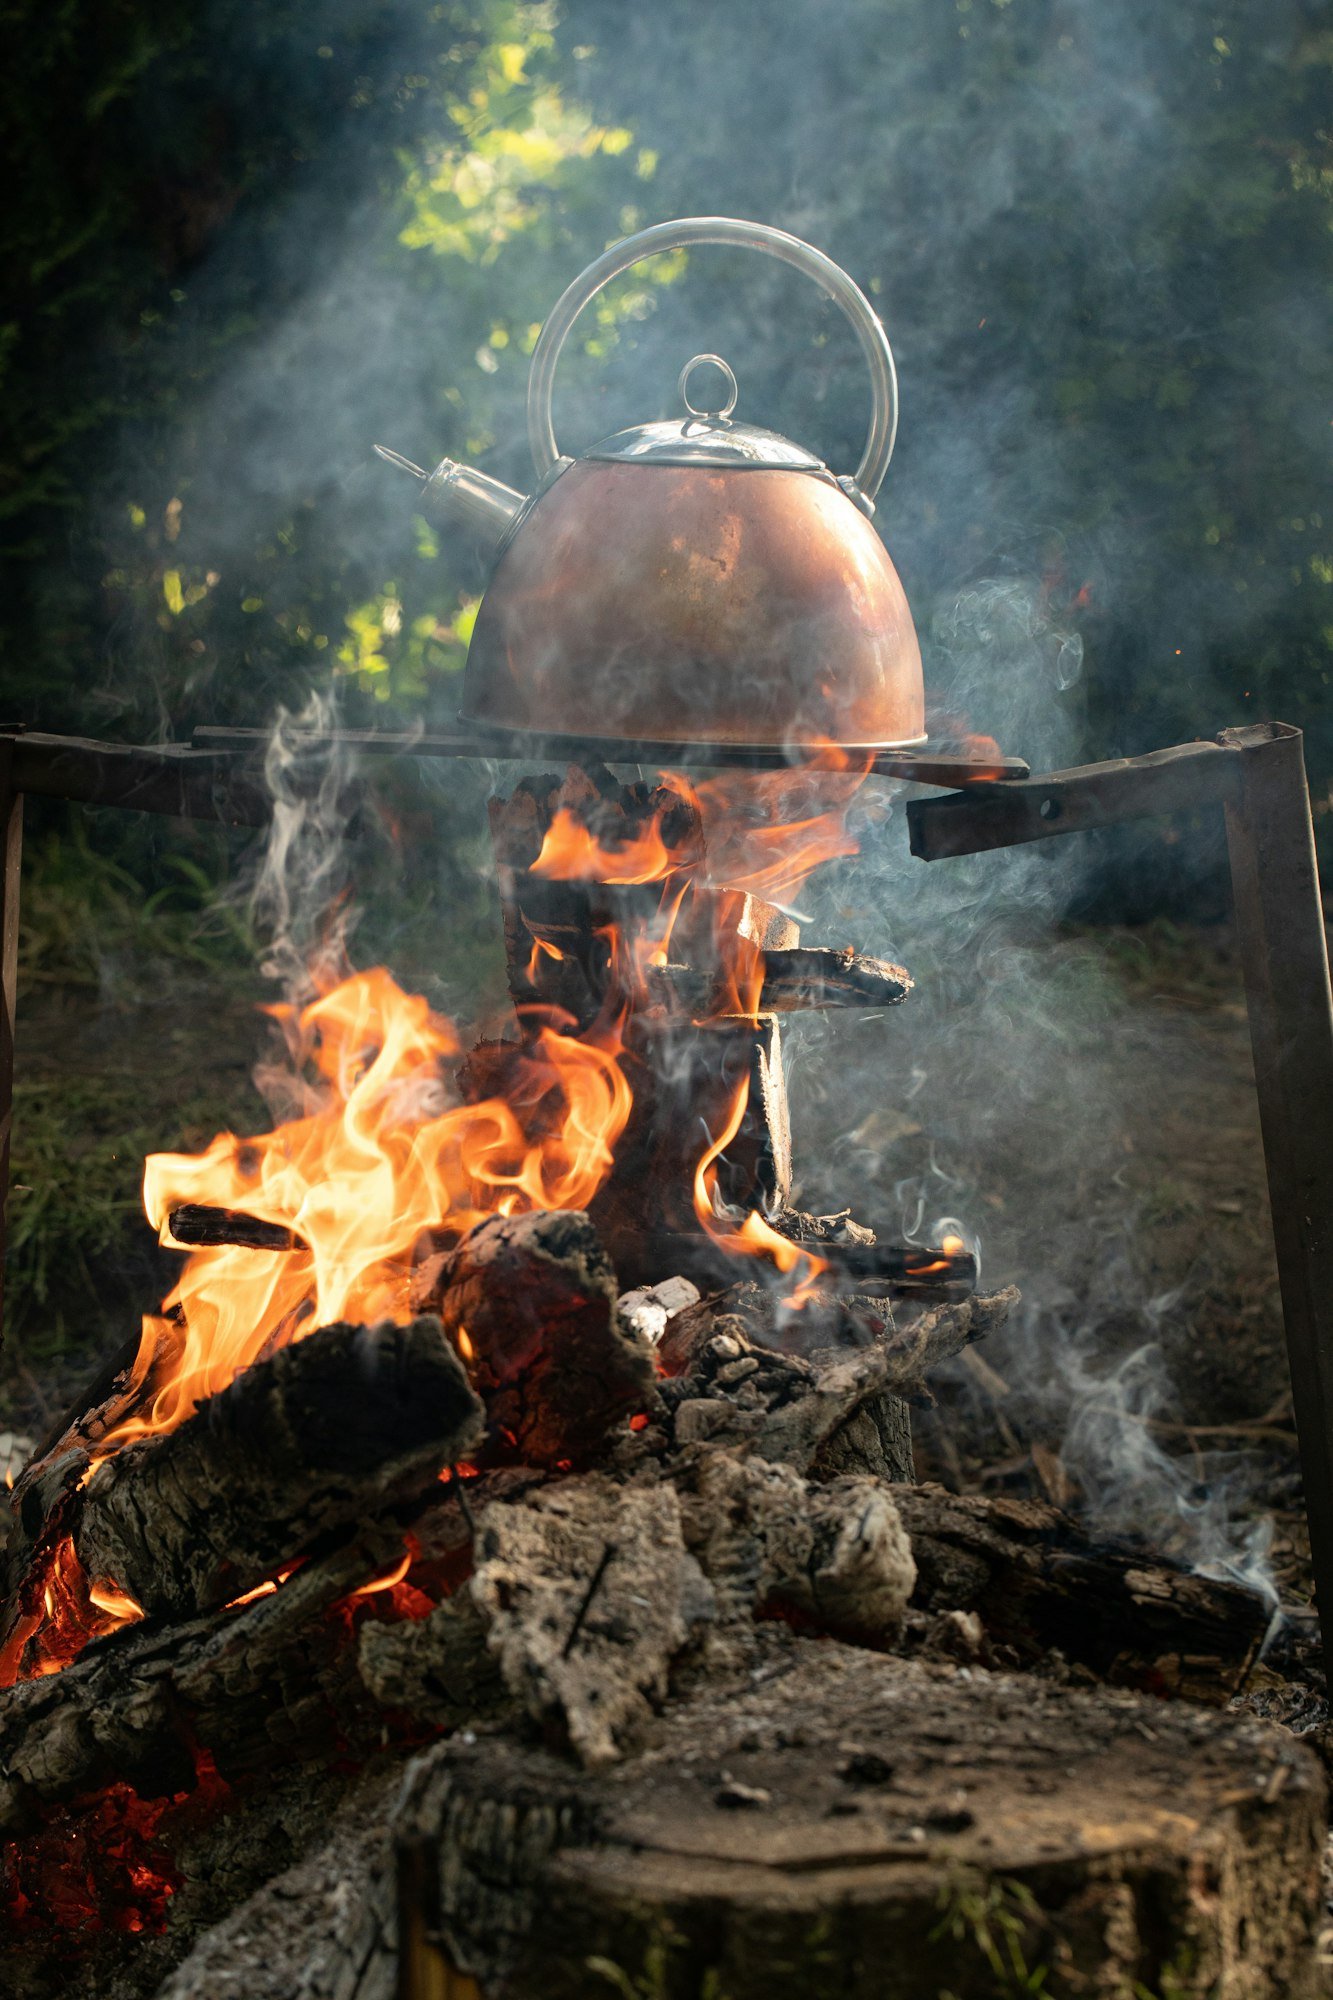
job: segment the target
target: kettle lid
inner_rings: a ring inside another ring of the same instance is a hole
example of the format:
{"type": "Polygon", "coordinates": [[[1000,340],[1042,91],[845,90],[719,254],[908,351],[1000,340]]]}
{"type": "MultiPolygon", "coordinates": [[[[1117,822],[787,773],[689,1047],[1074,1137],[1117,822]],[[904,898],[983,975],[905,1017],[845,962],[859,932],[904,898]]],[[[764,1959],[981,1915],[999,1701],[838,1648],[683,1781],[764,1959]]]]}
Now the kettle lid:
{"type": "Polygon", "coordinates": [[[687,412],[686,417],[637,425],[615,433],[581,454],[582,458],[598,461],[654,463],[659,465],[781,469],[825,473],[825,463],[812,453],[775,432],[731,420],[738,393],[735,375],[720,355],[703,354],[694,356],[681,372],[678,388],[687,412]],[[720,372],[725,386],[722,396],[709,403],[690,399],[690,381],[703,365],[720,372]]]}

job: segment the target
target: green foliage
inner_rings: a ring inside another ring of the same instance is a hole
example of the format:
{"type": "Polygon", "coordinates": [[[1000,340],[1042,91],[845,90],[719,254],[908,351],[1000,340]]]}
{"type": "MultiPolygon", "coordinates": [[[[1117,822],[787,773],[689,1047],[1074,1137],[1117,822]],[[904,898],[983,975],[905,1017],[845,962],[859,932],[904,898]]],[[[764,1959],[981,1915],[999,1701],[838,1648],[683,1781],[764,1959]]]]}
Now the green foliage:
{"type": "MultiPolygon", "coordinates": [[[[1048,1967],[1028,1964],[1031,1935],[1045,1923],[1041,1911],[1030,1891],[1017,1880],[989,1881],[962,1871],[940,1888],[940,1919],[930,1934],[932,1944],[947,1938],[956,1945],[974,1947],[993,1975],[995,2000],[1020,2000],[1045,1993],[1048,1967]]],[[[949,1995],[941,1994],[938,2000],[949,2000],[949,1995]]]]}

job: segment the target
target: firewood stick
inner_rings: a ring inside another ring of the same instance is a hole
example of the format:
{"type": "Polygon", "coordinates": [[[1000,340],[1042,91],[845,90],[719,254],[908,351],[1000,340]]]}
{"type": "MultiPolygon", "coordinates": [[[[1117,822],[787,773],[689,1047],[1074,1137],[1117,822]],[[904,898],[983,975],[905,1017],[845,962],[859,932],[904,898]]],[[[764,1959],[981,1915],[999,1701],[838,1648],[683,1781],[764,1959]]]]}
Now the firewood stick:
{"type": "MultiPolygon", "coordinates": [[[[759,1008],[769,1013],[835,1007],[883,1007],[902,1003],[913,988],[911,976],[899,965],[848,949],[798,947],[764,952],[759,1008]]],[[[671,964],[647,969],[646,979],[651,997],[672,1010],[703,1018],[723,1010],[727,1002],[715,974],[688,966],[671,964]]]]}
{"type": "Polygon", "coordinates": [[[894,1488],[919,1569],[914,1605],[927,1611],[975,1610],[991,1640],[1030,1662],[1054,1647],[1115,1683],[1180,1693],[1199,1701],[1221,1703],[1239,1688],[1267,1631],[1271,1607],[1252,1589],[1180,1570],[1145,1548],[1098,1540],[1063,1512],[1043,1502],[958,1496],[937,1485],[894,1488]]]}
{"type": "Polygon", "coordinates": [[[233,1245],[261,1250],[280,1251],[304,1247],[300,1238],[290,1229],[235,1210],[198,1204],[184,1204],[169,1212],[169,1230],[174,1243],[190,1247],[213,1247],[233,1245]]]}

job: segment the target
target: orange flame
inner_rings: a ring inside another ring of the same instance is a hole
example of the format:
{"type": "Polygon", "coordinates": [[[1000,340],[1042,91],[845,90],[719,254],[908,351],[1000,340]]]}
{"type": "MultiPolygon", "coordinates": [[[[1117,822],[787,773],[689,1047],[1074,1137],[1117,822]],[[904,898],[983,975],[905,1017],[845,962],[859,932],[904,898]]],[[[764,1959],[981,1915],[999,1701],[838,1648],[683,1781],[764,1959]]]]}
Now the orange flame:
{"type": "Polygon", "coordinates": [[[694,1210],[705,1232],[729,1253],[769,1258],[784,1277],[799,1270],[801,1274],[794,1292],[782,1302],[792,1308],[802,1308],[814,1294],[818,1277],[829,1268],[827,1261],[782,1236],[755,1211],[748,1212],[737,1226],[719,1214],[717,1201],[718,1159],[739,1132],[748,1103],[750,1082],[747,1075],[737,1089],[730,1112],[719,1135],[710,1141],[696,1168],[693,1189],[694,1210]]]}
{"type": "Polygon", "coordinates": [[[145,1164],[144,1208],[168,1245],[171,1210],[188,1202],[235,1210],[292,1231],[299,1247],[271,1252],[233,1245],[195,1250],[158,1317],[146,1319],[140,1375],[153,1377],[152,1397],[131,1407],[99,1445],[99,1461],[136,1436],[173,1429],[261,1353],[333,1320],[406,1319],[413,1247],[428,1230],[460,1234],[492,1212],[585,1207],[612,1169],[614,1145],[629,1116],[630,1091],[619,1066],[618,1030],[581,1041],[544,1027],[527,1051],[540,1132],[527,1133],[515,1108],[498,1096],[474,1105],[455,1102],[443,1065],[460,1047],[452,1027],[380,969],[349,977],[307,1006],[291,1024],[298,1054],[316,1076],[306,1087],[308,1114],[255,1139],[221,1133],[200,1156],[152,1155],[145,1164]]]}
{"type": "Polygon", "coordinates": [[[118,1623],[135,1622],[144,1618],[145,1612],[132,1597],[109,1581],[89,1582],[88,1595],[93,1605],[106,1613],[118,1623]]]}

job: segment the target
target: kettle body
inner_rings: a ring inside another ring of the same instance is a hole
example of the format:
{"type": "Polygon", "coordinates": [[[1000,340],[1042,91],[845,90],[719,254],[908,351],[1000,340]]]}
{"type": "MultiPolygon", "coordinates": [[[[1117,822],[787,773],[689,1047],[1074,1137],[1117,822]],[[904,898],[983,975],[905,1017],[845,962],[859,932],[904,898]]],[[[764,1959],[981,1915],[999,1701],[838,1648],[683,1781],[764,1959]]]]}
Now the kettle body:
{"type": "Polygon", "coordinates": [[[540,482],[532,499],[448,460],[426,481],[425,507],[469,524],[497,546],[496,562],[479,610],[464,673],[462,719],[475,727],[603,743],[649,741],[662,744],[903,748],[926,740],[921,654],[902,583],[870,517],[896,432],[896,377],[884,330],[863,295],[830,259],[786,233],[730,218],[695,218],[650,228],[613,247],[570,286],[544,327],[534,352],[529,389],[529,432],[540,482]],[[576,316],[609,279],[647,255],[699,241],[767,249],[815,278],[848,313],[869,363],[874,393],[871,433],[855,476],[838,478],[810,453],[773,433],[734,421],[736,379],[719,356],[696,355],[681,373],[684,418],[626,429],[573,460],[559,456],[550,419],[555,362],[576,316]],[[706,366],[728,386],[715,408],[691,400],[691,385],[706,366]]]}

